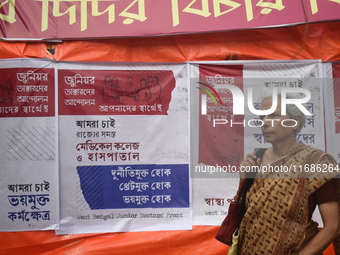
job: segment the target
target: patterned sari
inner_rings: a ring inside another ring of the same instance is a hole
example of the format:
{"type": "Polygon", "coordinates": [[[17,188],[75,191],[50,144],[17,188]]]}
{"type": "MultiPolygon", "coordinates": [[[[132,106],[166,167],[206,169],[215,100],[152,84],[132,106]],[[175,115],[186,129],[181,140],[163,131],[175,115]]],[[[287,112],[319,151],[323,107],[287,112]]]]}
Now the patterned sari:
{"type": "Polygon", "coordinates": [[[240,225],[239,254],[245,255],[268,254],[282,255],[297,254],[318,232],[317,223],[309,220],[309,215],[308,200],[309,196],[337,174],[330,166],[336,166],[335,160],[328,154],[324,152],[305,145],[301,144],[271,164],[274,167],[286,166],[287,172],[274,172],[259,173],[255,179],[253,184],[247,194],[246,201],[247,210],[240,225]],[[302,171],[309,169],[313,165],[324,166],[325,172],[321,172],[302,171]]]}

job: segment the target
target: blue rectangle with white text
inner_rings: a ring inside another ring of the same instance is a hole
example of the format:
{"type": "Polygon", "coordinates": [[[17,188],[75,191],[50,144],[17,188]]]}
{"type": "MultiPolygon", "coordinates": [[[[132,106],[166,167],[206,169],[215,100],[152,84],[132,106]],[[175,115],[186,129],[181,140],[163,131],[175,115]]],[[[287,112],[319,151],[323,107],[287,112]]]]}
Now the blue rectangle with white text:
{"type": "Polygon", "coordinates": [[[189,164],[172,164],[160,165],[156,165],[113,165],[109,166],[105,165],[89,166],[78,166],[77,171],[80,179],[80,183],[83,194],[86,201],[92,210],[105,209],[138,208],[189,208],[189,164]]]}

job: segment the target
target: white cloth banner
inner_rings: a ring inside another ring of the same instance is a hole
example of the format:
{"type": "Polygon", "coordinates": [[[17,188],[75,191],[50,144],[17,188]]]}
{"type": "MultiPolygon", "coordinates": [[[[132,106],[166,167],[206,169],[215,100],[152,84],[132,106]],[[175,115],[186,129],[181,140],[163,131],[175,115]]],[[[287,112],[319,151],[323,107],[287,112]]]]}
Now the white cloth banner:
{"type": "Polygon", "coordinates": [[[187,86],[188,82],[187,65],[147,64],[112,65],[78,64],[60,63],[58,68],[59,104],[61,200],[61,226],[57,234],[81,233],[170,230],[183,230],[192,229],[192,215],[190,195],[189,162],[189,123],[187,86]]]}
{"type": "Polygon", "coordinates": [[[1,60],[0,65],[0,94],[0,121],[2,129],[0,133],[0,160],[1,164],[0,179],[0,196],[2,201],[0,209],[0,216],[1,220],[0,231],[24,231],[57,229],[59,225],[59,202],[58,161],[57,126],[55,114],[55,70],[52,62],[39,60],[19,59],[21,60],[1,60]]]}
{"type": "Polygon", "coordinates": [[[266,148],[270,146],[263,138],[261,130],[261,121],[258,115],[253,114],[254,110],[259,110],[261,106],[260,96],[265,91],[271,91],[275,88],[287,88],[292,90],[305,89],[311,93],[311,98],[307,104],[307,108],[311,115],[307,116],[306,124],[296,137],[297,141],[325,151],[323,102],[322,91],[322,69],[320,61],[239,61],[231,63],[212,62],[208,63],[191,63],[191,118],[192,122],[191,139],[191,173],[193,177],[193,198],[194,224],[201,225],[220,225],[227,213],[228,206],[236,194],[239,182],[237,170],[239,165],[248,153],[252,153],[257,148],[266,148]],[[236,87],[244,97],[244,103],[238,104],[242,98],[226,89],[226,85],[236,87]],[[234,114],[235,106],[244,107],[244,115],[234,114]],[[253,102],[249,103],[248,96],[251,92],[253,102]],[[204,88],[211,92],[211,97],[204,88]]]}
{"type": "Polygon", "coordinates": [[[326,63],[323,65],[325,74],[324,85],[324,92],[326,100],[325,101],[325,115],[327,147],[327,152],[331,154],[339,164],[340,162],[340,107],[340,63],[326,63]]]}

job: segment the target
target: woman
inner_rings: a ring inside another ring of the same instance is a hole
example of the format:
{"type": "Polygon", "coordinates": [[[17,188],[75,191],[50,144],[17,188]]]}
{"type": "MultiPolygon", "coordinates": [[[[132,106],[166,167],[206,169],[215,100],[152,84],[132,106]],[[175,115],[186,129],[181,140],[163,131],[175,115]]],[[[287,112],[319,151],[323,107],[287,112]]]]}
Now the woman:
{"type": "MultiPolygon", "coordinates": [[[[295,105],[287,105],[287,115],[281,115],[281,101],[278,97],[278,107],[271,115],[261,116],[263,123],[261,128],[265,141],[273,145],[264,152],[263,158],[256,158],[255,154],[248,154],[245,160],[239,165],[245,167],[260,166],[259,171],[245,198],[246,212],[240,225],[239,254],[266,254],[284,255],[293,254],[321,254],[338,234],[339,214],[336,198],[336,180],[331,178],[338,173],[329,171],[326,176],[319,173],[304,171],[300,171],[300,166],[308,167],[326,164],[328,170],[335,166],[335,161],[330,155],[306,145],[298,143],[295,138],[296,134],[300,131],[304,124],[306,117],[295,105]],[[317,224],[310,219],[317,203],[318,204],[324,227],[318,232],[317,224]],[[295,170],[291,167],[289,172],[272,172],[263,170],[276,166],[278,170],[281,165],[288,166],[295,166],[295,170]],[[284,126],[280,123],[285,119],[284,126]]],[[[271,109],[272,104],[272,97],[266,97],[262,102],[261,110],[271,109]]]]}

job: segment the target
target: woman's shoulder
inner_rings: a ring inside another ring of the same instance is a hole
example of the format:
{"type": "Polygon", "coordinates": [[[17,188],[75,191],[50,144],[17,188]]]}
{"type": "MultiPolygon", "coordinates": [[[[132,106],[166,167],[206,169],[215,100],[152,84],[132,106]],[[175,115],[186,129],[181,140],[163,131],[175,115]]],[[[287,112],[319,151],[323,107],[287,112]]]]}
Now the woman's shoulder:
{"type": "Polygon", "coordinates": [[[320,149],[313,147],[309,145],[306,145],[302,143],[300,145],[301,152],[302,151],[308,156],[310,160],[314,160],[313,159],[318,161],[323,160],[329,161],[329,163],[336,163],[336,162],[333,156],[330,154],[320,149]]]}
{"type": "Polygon", "coordinates": [[[309,182],[314,183],[315,181],[319,182],[328,181],[333,178],[337,178],[340,173],[340,167],[332,155],[322,150],[311,147],[309,149],[310,153],[308,157],[308,161],[305,161],[305,164],[301,168],[307,175],[309,182]]]}
{"type": "Polygon", "coordinates": [[[322,161],[328,161],[326,162],[337,164],[333,156],[330,154],[320,149],[309,146],[307,146],[306,149],[311,155],[311,157],[315,158],[315,160],[322,161]]]}

